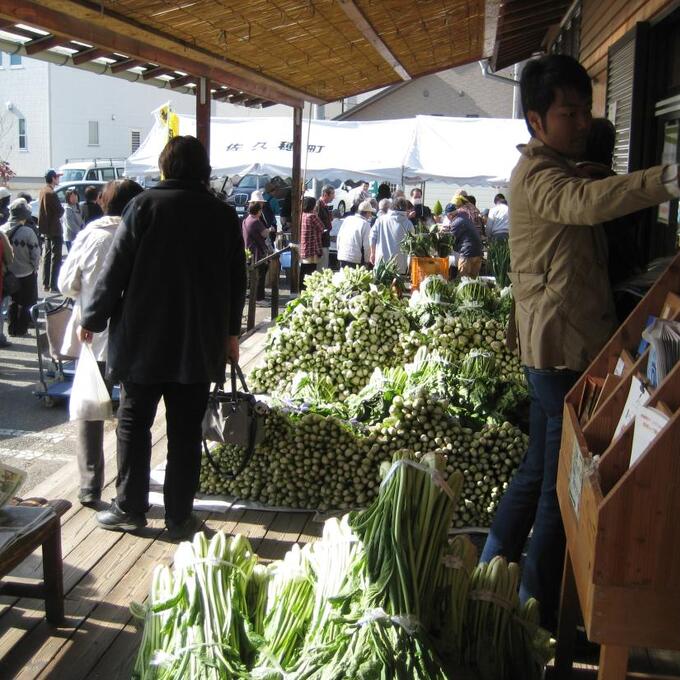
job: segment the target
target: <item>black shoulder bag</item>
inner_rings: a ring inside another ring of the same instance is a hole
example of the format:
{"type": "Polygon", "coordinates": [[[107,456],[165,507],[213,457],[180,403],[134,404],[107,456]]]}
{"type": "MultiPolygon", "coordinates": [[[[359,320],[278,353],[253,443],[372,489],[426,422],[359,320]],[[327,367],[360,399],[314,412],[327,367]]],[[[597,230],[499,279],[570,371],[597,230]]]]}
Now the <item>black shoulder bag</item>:
{"type": "Polygon", "coordinates": [[[234,479],[242,472],[251,460],[256,446],[263,438],[262,416],[258,413],[256,397],[249,392],[242,372],[238,364],[231,363],[231,393],[224,392],[224,385],[217,385],[209,397],[202,423],[203,445],[204,452],[212,468],[226,479],[234,479]],[[234,471],[225,471],[217,465],[208,448],[207,441],[234,445],[243,448],[243,457],[234,471]],[[237,376],[241,383],[243,391],[237,390],[237,376]]]}

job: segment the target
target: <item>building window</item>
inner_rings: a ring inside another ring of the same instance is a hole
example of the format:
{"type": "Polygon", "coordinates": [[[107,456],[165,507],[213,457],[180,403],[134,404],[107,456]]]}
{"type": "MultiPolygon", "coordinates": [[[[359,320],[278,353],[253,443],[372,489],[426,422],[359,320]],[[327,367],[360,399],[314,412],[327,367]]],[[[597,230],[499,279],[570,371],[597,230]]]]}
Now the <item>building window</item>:
{"type": "Polygon", "coordinates": [[[98,121],[88,121],[88,146],[99,146],[99,125],[98,121]]]}
{"type": "Polygon", "coordinates": [[[10,57],[9,62],[10,66],[20,66],[22,63],[22,56],[18,54],[10,54],[10,57]]]}
{"type": "Polygon", "coordinates": [[[141,141],[141,130],[130,130],[130,143],[131,153],[133,153],[139,148],[141,141]]]}
{"type": "Polygon", "coordinates": [[[27,150],[27,141],[26,122],[25,118],[18,118],[19,140],[19,150],[27,150]]]}

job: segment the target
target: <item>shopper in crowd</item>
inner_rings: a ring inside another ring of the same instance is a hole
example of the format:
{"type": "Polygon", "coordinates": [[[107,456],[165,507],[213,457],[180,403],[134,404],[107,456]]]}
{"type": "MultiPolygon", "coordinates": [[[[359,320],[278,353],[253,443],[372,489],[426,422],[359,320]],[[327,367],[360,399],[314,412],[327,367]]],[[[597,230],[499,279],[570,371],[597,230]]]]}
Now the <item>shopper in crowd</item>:
{"type": "Polygon", "coordinates": [[[27,332],[31,320],[30,315],[30,309],[37,301],[38,294],[37,285],[37,277],[40,261],[40,244],[33,228],[26,223],[31,214],[30,207],[24,199],[15,199],[10,205],[10,219],[3,228],[13,252],[13,261],[6,268],[16,277],[17,289],[12,295],[8,310],[8,335],[13,336],[24,336],[27,332]]]}
{"type": "Polygon", "coordinates": [[[317,213],[318,204],[313,197],[304,197],[303,202],[303,211],[301,221],[300,256],[300,289],[304,288],[304,280],[307,275],[315,271],[322,256],[323,248],[322,244],[325,226],[317,213]]]}
{"type": "Polygon", "coordinates": [[[391,197],[393,201],[397,199],[398,198],[405,198],[405,192],[401,189],[395,189],[391,197]]]}
{"type": "MultiPolygon", "coordinates": [[[[246,249],[250,252],[253,261],[258,261],[266,257],[269,252],[269,229],[262,219],[262,211],[263,203],[253,199],[252,194],[248,209],[248,213],[242,224],[242,231],[246,249]]],[[[256,300],[260,301],[265,299],[265,288],[268,262],[258,266],[256,272],[251,270],[251,275],[257,274],[258,280],[256,294],[256,300]]]]}
{"type": "MultiPolygon", "coordinates": [[[[612,287],[616,286],[642,271],[644,267],[643,252],[639,237],[645,217],[643,212],[623,216],[603,223],[607,243],[609,279],[612,287]]],[[[578,165],[579,172],[582,176],[596,179],[614,176],[613,166],[616,131],[612,122],[606,118],[595,118],[592,122],[584,156],[586,160],[578,165]]],[[[617,309],[617,319],[622,322],[631,310],[628,305],[623,305],[621,309],[617,309]]]]}
{"type": "Polygon", "coordinates": [[[107,375],[122,383],[117,432],[118,462],[116,497],[108,509],[97,514],[97,522],[103,529],[131,531],[146,525],[151,455],[151,428],[160,398],[165,401],[168,447],[164,486],[165,520],[171,539],[192,535],[198,523],[191,511],[200,476],[202,424],[211,382],[224,382],[226,360],[237,362],[246,284],[244,244],[235,208],[216,198],[209,190],[211,168],[205,147],[193,136],[176,136],[167,143],[158,160],[163,180],[127,205],[90,299],[83,304],[80,339],[91,343],[94,334],[104,331],[110,318],[107,375]]]}
{"type": "Polygon", "coordinates": [[[432,223],[432,213],[430,208],[423,204],[422,191],[419,187],[415,187],[410,191],[411,202],[413,206],[412,210],[408,214],[409,219],[415,224],[418,222],[422,222],[426,224],[432,223]]]}
{"type": "Polygon", "coordinates": [[[11,193],[5,186],[0,186],[0,225],[4,224],[8,221],[9,217],[9,206],[11,198],[11,193]]]}
{"type": "Polygon", "coordinates": [[[68,251],[70,251],[72,243],[75,239],[83,227],[83,221],[78,200],[78,194],[76,188],[71,188],[65,192],[66,205],[64,214],[62,219],[64,240],[68,251]]]}
{"type": "Polygon", "coordinates": [[[475,204],[470,201],[467,192],[464,190],[460,190],[452,199],[451,203],[453,203],[456,207],[458,209],[466,213],[468,217],[477,230],[480,236],[484,236],[484,223],[480,212],[477,208],[475,204]]]}
{"type": "Polygon", "coordinates": [[[384,182],[379,185],[377,192],[376,198],[379,202],[384,199],[391,199],[391,189],[389,183],[384,182]]]}
{"type": "Polygon", "coordinates": [[[509,233],[509,209],[504,194],[500,193],[494,197],[494,206],[489,210],[485,228],[487,237],[490,241],[499,240],[507,240],[509,233]]]}
{"type": "Polygon", "coordinates": [[[556,492],[556,479],[561,436],[564,397],[615,330],[616,322],[607,269],[606,241],[600,223],[680,196],[677,165],[660,166],[622,176],[594,180],[580,177],[574,161],[584,158],[591,122],[592,88],[588,72],[574,59],[564,55],[549,55],[528,62],[522,73],[520,87],[524,114],[532,140],[520,148],[521,156],[511,176],[510,234],[511,272],[516,309],[515,318],[520,349],[531,396],[529,449],[500,503],[481,558],[485,563],[498,554],[519,562],[529,533],[533,529],[523,568],[520,594],[522,601],[534,596],[541,604],[542,624],[553,631],[564,560],[565,539],[556,492]]]}
{"type": "Polygon", "coordinates": [[[62,260],[63,240],[61,217],[64,213],[64,209],[54,191],[54,187],[58,184],[58,180],[61,175],[51,168],[45,175],[45,185],[40,192],[39,203],[39,212],[38,223],[40,232],[44,238],[43,287],[46,291],[58,292],[57,283],[62,260]]]}
{"type": "Polygon", "coordinates": [[[392,204],[392,200],[389,198],[384,198],[379,200],[378,205],[378,209],[377,216],[379,217],[387,214],[392,204]]]}
{"type": "Polygon", "coordinates": [[[338,263],[340,267],[355,267],[368,264],[370,249],[370,236],[371,226],[370,221],[376,211],[370,201],[366,200],[359,204],[357,213],[344,219],[337,237],[337,251],[338,263]]]}
{"type": "Polygon", "coordinates": [[[399,272],[403,274],[407,272],[408,268],[407,257],[401,250],[401,244],[406,235],[411,232],[414,228],[406,213],[407,207],[407,200],[402,196],[394,199],[391,207],[387,214],[378,218],[371,229],[370,238],[370,261],[375,267],[383,260],[388,261],[394,257],[399,272]]]}
{"type": "Polygon", "coordinates": [[[278,196],[280,208],[280,213],[281,229],[285,234],[291,230],[292,218],[292,187],[286,183],[278,189],[278,196]]]}
{"type": "MultiPolygon", "coordinates": [[[[123,211],[128,203],[144,189],[132,180],[115,180],[108,183],[104,189],[101,200],[104,216],[89,223],[73,243],[62,267],[59,278],[59,287],[63,295],[74,299],[75,304],[65,332],[61,351],[64,356],[80,357],[81,344],[77,331],[81,321],[82,309],[90,300],[97,280],[120,223],[123,211]]],[[[100,501],[104,480],[104,422],[79,420],[77,424],[77,438],[76,451],[80,480],[79,500],[83,506],[95,506],[100,501]]],[[[92,350],[104,376],[108,345],[108,324],[104,331],[94,334],[92,341],[92,350]]],[[[106,384],[111,390],[111,382],[106,384]]]]}
{"type": "Polygon", "coordinates": [[[88,186],[84,191],[85,200],[80,203],[81,215],[84,227],[90,222],[102,216],[103,212],[102,208],[99,202],[100,192],[99,188],[95,186],[88,186]]]}
{"type": "Polygon", "coordinates": [[[447,204],[445,211],[448,221],[446,230],[454,235],[454,251],[459,254],[457,264],[459,275],[471,278],[477,277],[481,268],[483,249],[481,238],[478,231],[470,220],[468,214],[464,211],[457,209],[454,204],[447,204]]]}
{"type": "Polygon", "coordinates": [[[320,270],[328,268],[329,260],[330,236],[332,225],[332,203],[335,197],[335,188],[331,185],[325,185],[322,189],[320,198],[316,205],[315,211],[324,226],[322,237],[322,254],[316,269],[320,270]]]}
{"type": "Polygon", "coordinates": [[[0,228],[0,348],[5,348],[11,346],[4,333],[5,301],[9,302],[9,297],[4,289],[4,276],[13,260],[14,256],[12,247],[8,238],[4,231],[0,228]]]}
{"type": "Polygon", "coordinates": [[[360,203],[370,198],[369,189],[369,182],[365,180],[359,180],[356,186],[348,192],[348,198],[350,206],[357,208],[360,203]]]}
{"type": "MultiPolygon", "coordinates": [[[[36,235],[41,243],[42,248],[42,242],[41,237],[38,226],[38,219],[31,213],[30,218],[26,222],[27,225],[31,227],[35,231],[36,235]]],[[[23,198],[27,203],[30,206],[33,201],[32,197],[29,193],[21,191],[23,192],[17,192],[16,198],[23,198]]]]}

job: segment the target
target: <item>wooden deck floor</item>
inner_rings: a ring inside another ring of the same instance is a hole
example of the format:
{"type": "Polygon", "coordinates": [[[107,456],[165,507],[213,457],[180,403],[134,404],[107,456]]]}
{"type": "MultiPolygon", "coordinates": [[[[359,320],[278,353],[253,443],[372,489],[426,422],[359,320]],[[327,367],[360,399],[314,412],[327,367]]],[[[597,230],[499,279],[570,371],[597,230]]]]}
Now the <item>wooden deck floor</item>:
{"type": "MultiPolygon", "coordinates": [[[[141,636],[127,608],[131,600],[142,601],[146,598],[154,565],[160,562],[170,564],[177,544],[169,540],[164,528],[162,507],[153,507],[148,516],[148,526],[136,535],[103,531],[95,525],[93,510],[82,507],[77,501],[78,475],[74,460],[35,489],[29,495],[70,500],[73,506],[62,518],[62,548],[64,561],[65,623],[57,628],[45,621],[43,601],[0,597],[0,678],[55,678],[60,680],[128,678],[141,636]]],[[[305,543],[314,540],[321,534],[322,524],[314,519],[313,513],[271,512],[231,508],[223,513],[199,513],[207,531],[223,530],[231,534],[240,533],[248,537],[257,553],[265,560],[279,559],[295,542],[305,543]]],[[[645,650],[636,650],[634,671],[652,673],[678,673],[678,654],[649,653],[645,650]]],[[[257,363],[269,323],[263,323],[241,345],[241,364],[246,372],[257,363]]],[[[115,495],[115,439],[112,432],[105,440],[106,482],[103,497],[106,501],[115,495]]],[[[165,458],[165,424],[163,411],[160,407],[152,435],[153,449],[152,466],[165,458]]],[[[11,575],[20,579],[40,579],[42,572],[41,556],[37,551],[11,575]]],[[[587,664],[577,664],[575,679],[587,668],[587,664]]],[[[263,319],[269,310],[259,311],[258,317],[263,319]]],[[[633,675],[630,677],[662,677],[655,675],[633,675]]]]}
{"type": "MultiPolygon", "coordinates": [[[[95,525],[93,510],[82,507],[77,501],[78,477],[76,464],[69,464],[31,492],[32,496],[68,499],[74,506],[62,517],[62,548],[64,561],[65,623],[56,628],[45,621],[43,601],[0,597],[0,678],[57,678],[61,679],[128,678],[140,637],[128,610],[130,600],[144,601],[148,590],[153,566],[160,562],[170,563],[177,544],[170,541],[164,529],[163,508],[154,506],[148,514],[149,525],[136,535],[103,531],[95,525]]],[[[313,519],[313,513],[283,513],[230,509],[225,513],[199,513],[206,529],[215,531],[219,529],[248,536],[256,552],[265,560],[280,558],[295,542],[307,542],[319,536],[322,525],[313,519]]],[[[242,343],[242,365],[246,371],[257,361],[268,324],[264,324],[242,343]]],[[[115,439],[112,432],[105,441],[106,481],[103,497],[106,501],[115,495],[115,439]]],[[[163,412],[161,408],[153,429],[153,465],[165,459],[165,425],[163,412]]],[[[12,577],[20,579],[40,579],[42,572],[41,556],[38,551],[13,572],[12,577]]]]}

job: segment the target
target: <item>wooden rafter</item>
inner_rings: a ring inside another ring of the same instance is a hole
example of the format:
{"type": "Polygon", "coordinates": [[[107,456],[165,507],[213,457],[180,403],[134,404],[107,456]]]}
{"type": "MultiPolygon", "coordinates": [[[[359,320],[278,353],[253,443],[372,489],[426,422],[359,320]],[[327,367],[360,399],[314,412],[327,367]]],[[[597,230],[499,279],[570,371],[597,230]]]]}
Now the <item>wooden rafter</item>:
{"type": "Polygon", "coordinates": [[[174,78],[170,81],[168,81],[171,88],[174,89],[186,86],[192,83],[195,84],[197,80],[197,77],[190,75],[180,76],[174,78]]]}
{"type": "Polygon", "coordinates": [[[109,55],[109,51],[99,48],[93,47],[84,49],[75,54],[72,55],[73,64],[77,66],[90,61],[109,55]]]}
{"type": "Polygon", "coordinates": [[[354,25],[364,36],[373,47],[398,75],[402,80],[406,81],[411,80],[411,76],[406,70],[389,48],[383,41],[370,23],[353,0],[338,0],[338,4],[343,10],[354,25]]]}
{"type": "Polygon", "coordinates": [[[116,74],[121,72],[135,67],[144,65],[146,62],[136,59],[129,58],[122,60],[118,61],[110,65],[110,69],[113,74],[116,74]]]}
{"type": "Polygon", "coordinates": [[[146,80],[159,77],[159,76],[166,75],[173,73],[172,69],[168,69],[163,67],[157,66],[157,67],[146,69],[142,74],[143,79],[146,80]]]}
{"type": "Polygon", "coordinates": [[[69,39],[64,37],[50,34],[48,35],[33,39],[23,45],[28,56],[33,55],[59,45],[68,44],[69,39]]]}

